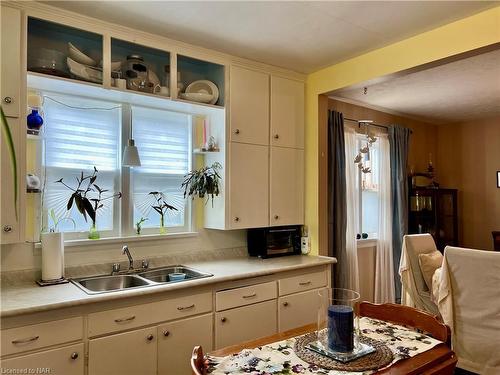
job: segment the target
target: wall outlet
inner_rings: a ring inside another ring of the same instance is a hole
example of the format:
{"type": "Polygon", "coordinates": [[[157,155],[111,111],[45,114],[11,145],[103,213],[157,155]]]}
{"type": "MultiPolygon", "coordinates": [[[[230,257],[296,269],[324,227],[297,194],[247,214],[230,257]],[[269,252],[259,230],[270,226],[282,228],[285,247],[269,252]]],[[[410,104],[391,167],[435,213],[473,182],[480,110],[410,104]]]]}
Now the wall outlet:
{"type": "Polygon", "coordinates": [[[310,238],[307,236],[303,236],[305,237],[301,237],[301,253],[305,255],[309,253],[310,251],[310,238]]]}

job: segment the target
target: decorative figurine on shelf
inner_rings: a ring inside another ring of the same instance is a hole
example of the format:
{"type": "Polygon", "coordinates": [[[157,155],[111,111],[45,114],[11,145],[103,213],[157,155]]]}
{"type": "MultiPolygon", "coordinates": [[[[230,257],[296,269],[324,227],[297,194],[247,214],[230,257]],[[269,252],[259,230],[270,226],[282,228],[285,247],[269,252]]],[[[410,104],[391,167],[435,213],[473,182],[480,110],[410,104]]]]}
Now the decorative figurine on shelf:
{"type": "Polygon", "coordinates": [[[218,152],[219,150],[219,148],[218,148],[214,137],[212,136],[209,137],[207,152],[218,152]]]}
{"type": "Polygon", "coordinates": [[[39,131],[43,124],[43,119],[39,112],[42,107],[42,97],[36,92],[30,92],[28,95],[27,102],[28,106],[31,111],[27,117],[27,123],[28,133],[35,134],[37,135],[39,131]]]}

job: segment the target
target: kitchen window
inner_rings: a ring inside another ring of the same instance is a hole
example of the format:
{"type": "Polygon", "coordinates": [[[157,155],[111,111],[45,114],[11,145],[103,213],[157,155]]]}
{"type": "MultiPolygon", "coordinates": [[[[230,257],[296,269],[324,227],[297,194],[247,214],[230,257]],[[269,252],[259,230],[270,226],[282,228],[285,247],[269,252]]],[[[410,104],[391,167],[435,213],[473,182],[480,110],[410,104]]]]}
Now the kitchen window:
{"type": "Polygon", "coordinates": [[[158,191],[165,194],[167,202],[178,210],[168,212],[164,224],[169,233],[184,232],[191,230],[191,203],[183,198],[180,186],[184,175],[191,169],[191,115],[118,103],[47,93],[44,97],[44,146],[42,160],[45,188],[42,194],[43,230],[47,230],[49,224],[49,213],[52,208],[57,217],[68,217],[73,220],[61,220],[58,230],[66,232],[66,239],[86,239],[92,220],[85,221],[74,205],[68,213],[65,207],[72,192],[56,181],[62,178],[64,182],[73,187],[81,171],[90,174],[95,166],[99,171],[96,183],[111,194],[121,191],[123,195],[121,199],[111,199],[104,201],[104,207],[97,213],[97,227],[101,238],[134,235],[134,224],[142,217],[148,220],[142,225],[144,234],[159,234],[159,214],[150,207],[154,201],[149,192],[158,191]],[[133,124],[133,134],[141,161],[141,166],[133,168],[121,167],[122,152],[130,133],[131,119],[133,124]]]}

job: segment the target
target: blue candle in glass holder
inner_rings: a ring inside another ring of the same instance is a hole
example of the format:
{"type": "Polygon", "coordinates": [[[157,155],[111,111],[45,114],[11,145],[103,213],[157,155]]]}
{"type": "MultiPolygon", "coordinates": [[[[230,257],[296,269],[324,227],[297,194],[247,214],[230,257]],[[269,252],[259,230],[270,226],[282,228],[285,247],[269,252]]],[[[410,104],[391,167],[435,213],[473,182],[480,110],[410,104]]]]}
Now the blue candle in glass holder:
{"type": "Polygon", "coordinates": [[[330,350],[338,352],[351,352],[354,348],[354,315],[352,307],[344,305],[331,305],[328,309],[328,346],[330,350]]]}

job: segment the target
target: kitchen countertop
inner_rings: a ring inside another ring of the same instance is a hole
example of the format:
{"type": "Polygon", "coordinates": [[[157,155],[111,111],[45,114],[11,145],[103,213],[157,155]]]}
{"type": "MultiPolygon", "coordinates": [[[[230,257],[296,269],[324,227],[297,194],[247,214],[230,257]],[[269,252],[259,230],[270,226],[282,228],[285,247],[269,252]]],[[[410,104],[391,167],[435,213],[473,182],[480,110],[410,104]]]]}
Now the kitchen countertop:
{"type": "Polygon", "coordinates": [[[91,295],[87,294],[72,283],[44,287],[40,287],[34,282],[9,285],[2,285],[1,294],[1,304],[0,317],[10,317],[16,315],[32,313],[92,303],[120,299],[205,285],[227,281],[249,278],[298,269],[336,263],[336,258],[317,256],[291,256],[285,257],[266,259],[243,257],[195,262],[185,262],[184,265],[215,275],[205,278],[176,283],[91,295]]]}

